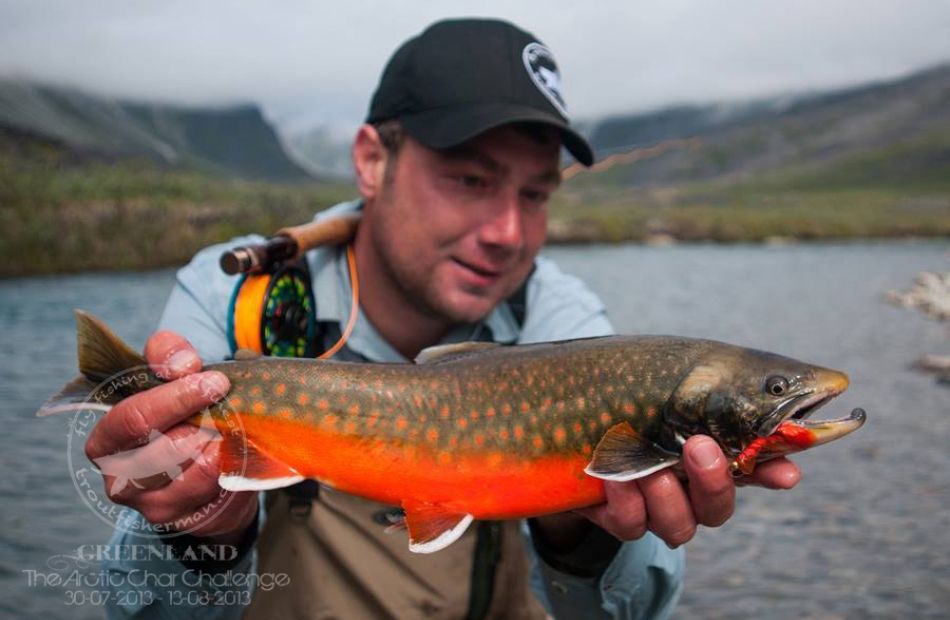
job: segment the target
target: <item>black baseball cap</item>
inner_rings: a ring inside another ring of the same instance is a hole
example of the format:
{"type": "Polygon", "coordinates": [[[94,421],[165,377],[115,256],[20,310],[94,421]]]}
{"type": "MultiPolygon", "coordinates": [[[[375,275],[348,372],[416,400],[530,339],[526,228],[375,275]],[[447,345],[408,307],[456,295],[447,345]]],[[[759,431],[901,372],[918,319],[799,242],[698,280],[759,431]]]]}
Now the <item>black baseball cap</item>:
{"type": "Polygon", "coordinates": [[[409,135],[430,148],[443,149],[458,145],[490,129],[512,122],[538,122],[558,128],[564,146],[576,160],[588,166],[594,162],[593,153],[585,139],[570,126],[566,106],[560,88],[560,76],[552,52],[534,36],[505,21],[485,19],[457,19],[437,22],[399,47],[386,66],[370,105],[367,123],[398,119],[409,135]]]}

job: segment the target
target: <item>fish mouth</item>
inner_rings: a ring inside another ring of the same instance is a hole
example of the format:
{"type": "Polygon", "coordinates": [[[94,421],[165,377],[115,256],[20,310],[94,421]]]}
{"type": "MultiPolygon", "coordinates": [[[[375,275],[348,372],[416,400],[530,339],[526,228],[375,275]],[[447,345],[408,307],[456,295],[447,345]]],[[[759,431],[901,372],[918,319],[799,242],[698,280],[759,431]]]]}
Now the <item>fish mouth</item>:
{"type": "MultiPolygon", "coordinates": [[[[849,381],[845,374],[834,371],[824,371],[816,383],[820,386],[789,398],[777,405],[775,409],[764,418],[755,431],[759,437],[766,437],[770,435],[784,422],[789,421],[801,426],[806,427],[813,423],[806,422],[811,415],[831,400],[843,392],[848,387],[849,381]]],[[[830,420],[813,424],[820,424],[834,422],[830,420]]],[[[850,416],[841,420],[851,420],[850,416]]]]}
{"type": "Polygon", "coordinates": [[[791,424],[810,433],[811,447],[821,445],[833,441],[850,433],[863,426],[867,418],[866,412],[861,408],[854,408],[848,416],[832,419],[809,420],[793,416],[786,420],[786,424],[791,424]]]}

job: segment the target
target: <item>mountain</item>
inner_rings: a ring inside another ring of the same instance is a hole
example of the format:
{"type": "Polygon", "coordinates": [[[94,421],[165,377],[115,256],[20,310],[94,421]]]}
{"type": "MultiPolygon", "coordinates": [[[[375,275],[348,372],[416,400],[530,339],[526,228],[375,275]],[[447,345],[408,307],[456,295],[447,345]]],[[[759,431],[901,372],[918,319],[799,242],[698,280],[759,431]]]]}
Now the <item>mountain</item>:
{"type": "Polygon", "coordinates": [[[610,117],[594,124],[589,137],[602,162],[602,174],[578,176],[583,183],[621,185],[663,185],[720,179],[734,180],[774,173],[846,178],[853,182],[930,182],[950,178],[950,63],[900,79],[823,93],[734,104],[678,106],[651,113],[610,117]]]}
{"type": "Polygon", "coordinates": [[[98,157],[144,157],[168,167],[194,168],[236,177],[282,181],[305,181],[310,175],[289,157],[273,129],[255,105],[239,105],[217,108],[201,108],[122,101],[93,95],[76,90],[17,80],[0,80],[0,128],[12,130],[21,136],[34,135],[39,138],[53,140],[75,151],[98,157]]]}
{"type": "Polygon", "coordinates": [[[298,161],[312,173],[318,176],[324,176],[346,178],[353,178],[351,155],[352,136],[344,137],[336,135],[328,127],[317,127],[287,137],[288,147],[298,161]]]}

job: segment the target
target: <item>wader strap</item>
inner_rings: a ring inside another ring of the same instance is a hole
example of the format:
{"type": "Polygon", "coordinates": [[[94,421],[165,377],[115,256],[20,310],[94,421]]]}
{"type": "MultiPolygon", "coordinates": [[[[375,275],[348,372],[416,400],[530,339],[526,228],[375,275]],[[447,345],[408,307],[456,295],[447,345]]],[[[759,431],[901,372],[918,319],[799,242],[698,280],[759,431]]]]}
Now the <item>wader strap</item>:
{"type": "Polygon", "coordinates": [[[501,523],[493,521],[480,521],[478,525],[471,577],[471,586],[468,610],[464,620],[482,620],[488,613],[492,602],[497,565],[500,560],[502,544],[502,528],[501,523]]]}
{"type": "Polygon", "coordinates": [[[283,489],[283,490],[289,497],[288,505],[289,511],[294,518],[302,520],[306,520],[309,516],[312,510],[312,502],[318,499],[319,495],[319,483],[314,480],[308,479],[301,482],[283,489]]]}

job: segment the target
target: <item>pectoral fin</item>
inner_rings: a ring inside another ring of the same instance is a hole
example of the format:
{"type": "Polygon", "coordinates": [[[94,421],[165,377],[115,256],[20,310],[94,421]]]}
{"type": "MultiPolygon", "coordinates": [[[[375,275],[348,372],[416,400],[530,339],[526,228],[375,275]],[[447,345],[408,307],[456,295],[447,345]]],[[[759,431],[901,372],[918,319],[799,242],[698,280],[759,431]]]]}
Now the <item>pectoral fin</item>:
{"type": "Polygon", "coordinates": [[[679,455],[668,452],[638,434],[628,422],[622,422],[610,428],[594,450],[591,461],[585,469],[587,474],[601,479],[615,481],[630,481],[645,476],[675,464],[679,461],[679,455]]]}
{"type": "MultiPolygon", "coordinates": [[[[254,491],[278,489],[295,484],[304,480],[302,475],[290,466],[261,449],[244,433],[237,432],[221,422],[216,429],[221,433],[219,485],[225,490],[234,491],[254,491]]],[[[211,416],[205,416],[205,423],[198,423],[202,426],[206,426],[206,420],[211,416]]],[[[195,424],[195,417],[188,421],[195,424]]]]}
{"type": "Polygon", "coordinates": [[[405,514],[405,523],[409,533],[409,550],[416,553],[432,553],[448,546],[457,540],[466,530],[473,520],[473,516],[469,514],[459,514],[448,510],[442,506],[433,504],[404,502],[403,507],[405,514]]]}

